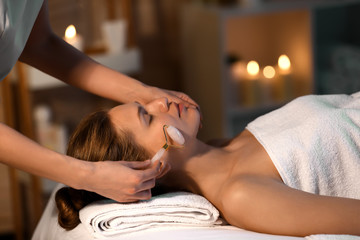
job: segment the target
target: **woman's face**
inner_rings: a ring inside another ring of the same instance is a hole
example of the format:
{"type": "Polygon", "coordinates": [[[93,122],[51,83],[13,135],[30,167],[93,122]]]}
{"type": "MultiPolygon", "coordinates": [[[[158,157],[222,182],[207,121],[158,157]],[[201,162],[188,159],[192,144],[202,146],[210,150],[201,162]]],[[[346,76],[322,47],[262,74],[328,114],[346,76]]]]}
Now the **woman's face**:
{"type": "Polygon", "coordinates": [[[120,105],[111,109],[109,113],[111,119],[114,124],[122,129],[126,129],[133,133],[136,142],[141,145],[152,154],[154,154],[165,144],[165,137],[163,131],[163,125],[171,125],[177,128],[185,136],[185,142],[188,137],[192,138],[196,137],[198,131],[200,120],[200,115],[198,109],[194,107],[186,107],[182,104],[172,103],[174,102],[168,102],[167,98],[159,98],[145,105],[142,105],[138,103],[133,103],[120,105]]]}

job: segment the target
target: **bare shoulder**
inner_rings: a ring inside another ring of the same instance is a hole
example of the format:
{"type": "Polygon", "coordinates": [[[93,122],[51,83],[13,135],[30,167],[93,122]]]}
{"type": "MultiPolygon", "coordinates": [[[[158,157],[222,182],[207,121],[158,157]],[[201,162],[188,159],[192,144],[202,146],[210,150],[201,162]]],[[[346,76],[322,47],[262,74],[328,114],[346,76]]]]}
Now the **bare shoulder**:
{"type": "Polygon", "coordinates": [[[273,179],[265,177],[261,177],[249,175],[242,175],[230,179],[225,183],[221,192],[221,211],[224,217],[230,224],[247,229],[252,229],[251,222],[251,216],[254,216],[254,212],[258,204],[258,200],[265,201],[267,196],[263,196],[263,192],[272,187],[273,184],[281,184],[273,179]]]}
{"type": "Polygon", "coordinates": [[[230,224],[246,229],[259,232],[274,234],[296,236],[305,236],[318,233],[335,234],[349,234],[360,235],[360,200],[316,195],[291,188],[279,181],[269,178],[260,176],[244,175],[233,178],[224,185],[221,194],[221,206],[220,210],[223,216],[230,224]]]}

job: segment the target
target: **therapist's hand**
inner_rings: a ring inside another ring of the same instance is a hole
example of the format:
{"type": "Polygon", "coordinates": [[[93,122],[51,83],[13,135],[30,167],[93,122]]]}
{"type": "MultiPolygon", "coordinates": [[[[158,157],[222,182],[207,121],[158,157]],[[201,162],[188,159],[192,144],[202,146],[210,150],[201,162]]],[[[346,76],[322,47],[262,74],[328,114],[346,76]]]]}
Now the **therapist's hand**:
{"type": "MultiPolygon", "coordinates": [[[[166,97],[167,98],[169,102],[182,103],[187,107],[191,106],[196,107],[199,111],[200,115],[200,119],[202,122],[203,118],[200,107],[195,101],[186,94],[181,92],[163,89],[151,86],[147,86],[146,89],[147,89],[146,93],[140,93],[141,97],[142,95],[142,100],[139,101],[145,104],[154,100],[154,99],[166,97]]],[[[201,129],[202,125],[200,122],[200,127],[201,129]]]]}
{"type": "Polygon", "coordinates": [[[101,195],[119,202],[134,202],[140,200],[151,199],[151,190],[155,185],[155,181],[163,172],[160,162],[158,161],[152,164],[149,160],[142,162],[116,161],[90,162],[87,163],[93,164],[90,177],[89,175],[83,184],[86,186],[80,187],[86,190],[95,192],[101,195]]]}
{"type": "Polygon", "coordinates": [[[198,104],[186,94],[181,92],[169,90],[162,89],[156,87],[148,86],[147,88],[147,92],[142,94],[142,102],[146,104],[147,103],[153,101],[154,99],[166,97],[167,98],[169,102],[182,103],[186,105],[184,106],[194,106],[200,109],[198,104]]]}

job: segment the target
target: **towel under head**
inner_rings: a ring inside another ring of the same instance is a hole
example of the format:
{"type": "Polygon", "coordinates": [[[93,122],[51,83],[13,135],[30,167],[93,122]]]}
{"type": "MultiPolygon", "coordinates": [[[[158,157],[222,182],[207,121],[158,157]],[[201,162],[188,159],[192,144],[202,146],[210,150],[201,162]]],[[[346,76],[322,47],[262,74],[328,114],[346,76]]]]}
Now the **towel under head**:
{"type": "Polygon", "coordinates": [[[117,203],[111,200],[106,200],[93,203],[87,206],[80,211],[80,220],[91,233],[98,238],[104,238],[117,236],[122,234],[129,233],[156,227],[185,226],[207,227],[221,224],[223,222],[219,220],[219,211],[207,200],[203,197],[198,195],[186,192],[174,192],[155,196],[149,200],[141,201],[137,203],[117,203]]]}

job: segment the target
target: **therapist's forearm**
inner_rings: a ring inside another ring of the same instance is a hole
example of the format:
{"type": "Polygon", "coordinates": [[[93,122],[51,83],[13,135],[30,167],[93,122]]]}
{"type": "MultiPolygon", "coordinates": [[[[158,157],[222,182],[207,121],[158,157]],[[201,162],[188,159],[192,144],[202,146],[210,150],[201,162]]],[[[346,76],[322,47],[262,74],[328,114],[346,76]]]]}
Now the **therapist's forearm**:
{"type": "Polygon", "coordinates": [[[142,96],[146,98],[150,91],[147,91],[147,86],[136,80],[105,67],[92,60],[84,54],[76,49],[54,34],[49,23],[47,1],[45,0],[34,25],[25,47],[20,57],[20,60],[46,73],[67,83],[97,95],[121,102],[130,102],[135,100],[139,100],[137,96],[142,96]]]}
{"type": "Polygon", "coordinates": [[[34,67],[69,84],[94,94],[120,102],[129,102],[137,100],[138,93],[142,91],[145,92],[147,86],[136,80],[125,75],[103,66],[97,63],[65,42],[61,39],[55,36],[51,36],[49,40],[38,49],[35,46],[28,54],[32,57],[22,58],[25,62],[34,67]]]}
{"type": "Polygon", "coordinates": [[[0,122],[0,162],[18,169],[68,185],[77,188],[81,188],[82,180],[87,174],[88,170],[88,166],[87,162],[78,160],[52,151],[40,146],[36,143],[3,124],[0,122]]]}

